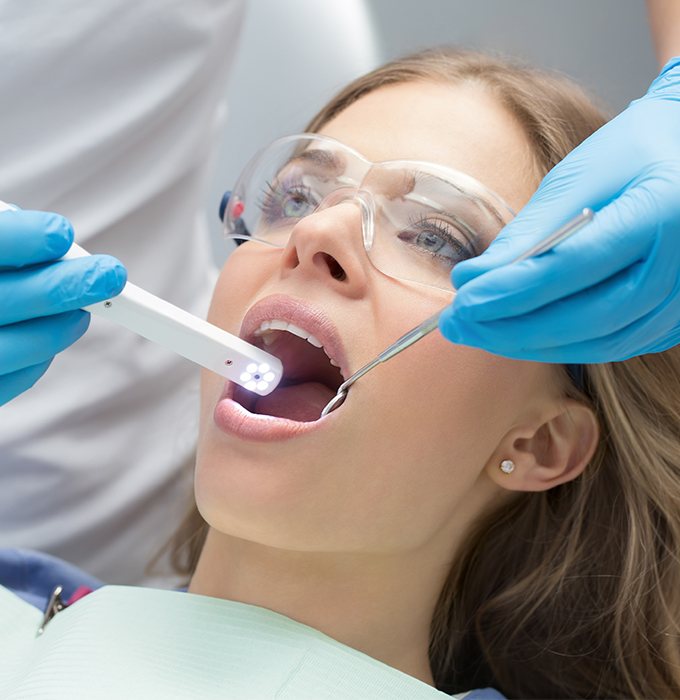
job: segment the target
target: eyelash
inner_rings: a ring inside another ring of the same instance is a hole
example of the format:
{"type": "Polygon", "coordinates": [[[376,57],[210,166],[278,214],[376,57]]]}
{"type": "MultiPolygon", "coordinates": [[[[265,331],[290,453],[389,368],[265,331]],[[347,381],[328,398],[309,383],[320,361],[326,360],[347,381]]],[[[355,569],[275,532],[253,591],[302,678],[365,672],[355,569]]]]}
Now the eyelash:
{"type": "MultiPolygon", "coordinates": [[[[434,230],[440,235],[462,255],[461,259],[465,259],[473,257],[479,254],[470,246],[467,246],[451,233],[450,228],[456,228],[451,224],[445,224],[440,220],[429,218],[424,215],[409,220],[409,227],[413,227],[416,230],[423,230],[426,226],[434,230]]],[[[429,254],[442,260],[447,258],[435,252],[429,254]]]]}
{"type": "Polygon", "coordinates": [[[258,202],[258,206],[265,219],[272,220],[280,215],[275,208],[279,206],[282,191],[288,194],[295,192],[302,194],[308,201],[312,201],[311,190],[300,181],[282,182],[277,189],[272,182],[266,180],[264,189],[258,202]]]}

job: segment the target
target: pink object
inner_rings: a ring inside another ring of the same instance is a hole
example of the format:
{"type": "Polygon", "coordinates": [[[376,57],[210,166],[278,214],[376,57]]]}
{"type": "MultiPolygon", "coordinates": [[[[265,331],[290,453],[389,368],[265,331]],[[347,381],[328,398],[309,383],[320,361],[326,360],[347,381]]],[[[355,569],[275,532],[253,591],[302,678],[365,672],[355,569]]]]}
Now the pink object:
{"type": "Polygon", "coordinates": [[[67,602],[66,601],[66,606],[70,606],[93,591],[93,589],[85,586],[79,586],[74,592],[67,602]]]}

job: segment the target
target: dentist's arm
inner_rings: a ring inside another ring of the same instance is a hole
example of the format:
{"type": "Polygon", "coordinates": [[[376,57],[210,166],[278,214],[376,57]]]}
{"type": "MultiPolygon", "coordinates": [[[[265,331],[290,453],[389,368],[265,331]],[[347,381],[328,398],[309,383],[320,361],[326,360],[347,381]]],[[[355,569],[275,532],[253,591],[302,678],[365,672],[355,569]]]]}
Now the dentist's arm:
{"type": "Polygon", "coordinates": [[[73,231],[68,221],[59,215],[41,212],[0,210],[0,405],[4,404],[33,385],[47,369],[54,355],[75,342],[88,328],[89,314],[80,310],[83,306],[106,299],[120,292],[126,281],[126,271],[118,261],[105,255],[66,261],[58,260],[69,248],[73,240],[73,231]]]}
{"type": "Polygon", "coordinates": [[[676,0],[647,0],[647,7],[649,22],[659,67],[664,66],[671,58],[680,55],[680,2],[676,0]]]}
{"type": "MultiPolygon", "coordinates": [[[[500,234],[483,255],[455,266],[452,279],[458,291],[452,306],[441,315],[440,329],[450,340],[514,358],[561,363],[591,363],[615,361],[670,348],[680,341],[680,57],[670,60],[645,95],[596,132],[549,172],[528,204],[500,234]],[[513,265],[507,263],[580,212],[586,206],[596,210],[594,221],[548,254],[513,265]]],[[[675,26],[664,41],[665,51],[669,49],[675,26]]]]}

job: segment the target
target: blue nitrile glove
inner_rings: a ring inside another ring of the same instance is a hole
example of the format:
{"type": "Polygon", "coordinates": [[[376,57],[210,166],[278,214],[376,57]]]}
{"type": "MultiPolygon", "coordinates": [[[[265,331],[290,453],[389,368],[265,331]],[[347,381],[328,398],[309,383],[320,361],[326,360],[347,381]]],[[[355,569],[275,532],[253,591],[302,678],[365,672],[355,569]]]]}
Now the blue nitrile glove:
{"type": "Polygon", "coordinates": [[[107,299],[119,293],[125,284],[127,275],[124,267],[114,258],[98,255],[63,261],[53,262],[66,253],[73,240],[73,231],[69,221],[56,214],[32,211],[0,211],[0,405],[7,402],[33,385],[46,370],[54,355],[75,342],[88,328],[89,314],[78,309],[84,306],[107,299]]]}
{"type": "Polygon", "coordinates": [[[451,278],[458,292],[451,307],[442,314],[440,329],[453,342],[479,347],[499,355],[530,360],[565,363],[594,363],[623,360],[639,354],[663,351],[680,342],[680,57],[669,62],[644,96],[630,104],[621,114],[597,131],[550,171],[528,204],[502,232],[483,255],[456,265],[451,278]],[[594,220],[550,252],[514,265],[506,264],[579,213],[586,206],[596,211],[594,220]]]}

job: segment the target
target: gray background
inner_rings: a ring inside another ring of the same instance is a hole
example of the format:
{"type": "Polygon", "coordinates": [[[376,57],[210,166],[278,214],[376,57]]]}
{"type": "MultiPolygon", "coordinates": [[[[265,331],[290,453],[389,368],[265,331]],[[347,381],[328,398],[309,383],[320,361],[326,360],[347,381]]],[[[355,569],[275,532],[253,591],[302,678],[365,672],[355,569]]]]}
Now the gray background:
{"type": "Polygon", "coordinates": [[[228,82],[229,120],[221,143],[216,148],[216,172],[207,204],[216,258],[220,263],[231,249],[221,238],[221,228],[215,212],[223,191],[231,187],[243,166],[257,149],[280,135],[301,131],[309,118],[338,89],[354,77],[391,58],[432,45],[453,44],[515,56],[543,68],[559,70],[580,82],[612,112],[620,111],[632,99],[642,94],[658,71],[647,24],[645,0],[250,0],[238,56],[228,82]]]}

